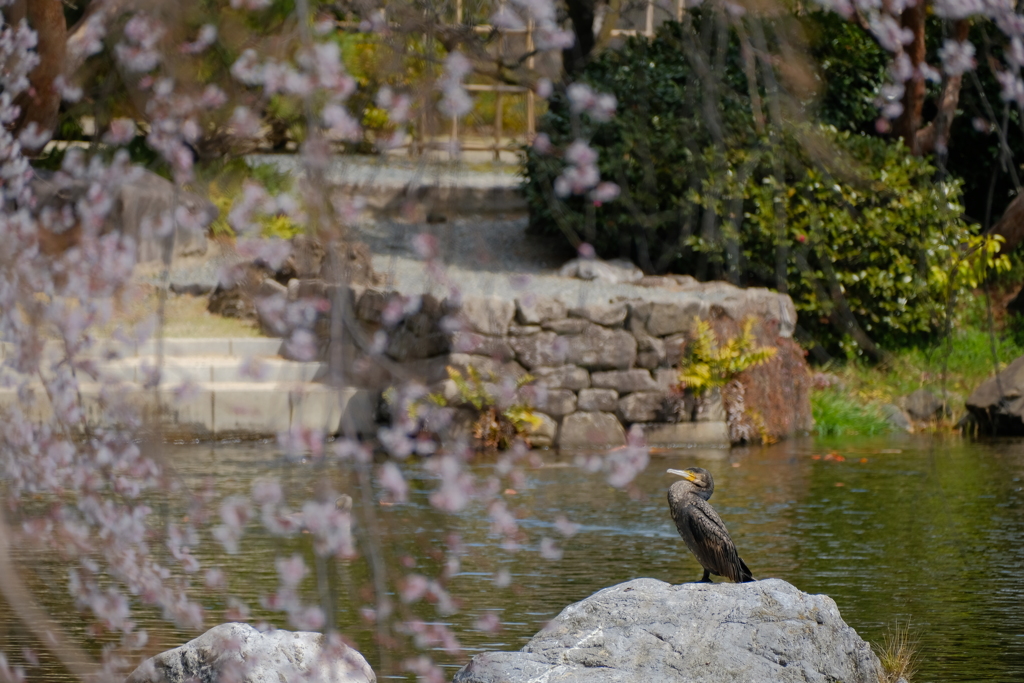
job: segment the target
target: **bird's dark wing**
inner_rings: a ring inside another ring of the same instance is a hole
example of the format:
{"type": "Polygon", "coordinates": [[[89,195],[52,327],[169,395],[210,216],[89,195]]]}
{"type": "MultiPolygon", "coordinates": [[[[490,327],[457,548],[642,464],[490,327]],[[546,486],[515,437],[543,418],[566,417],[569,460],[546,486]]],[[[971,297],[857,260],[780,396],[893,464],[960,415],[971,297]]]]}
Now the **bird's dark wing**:
{"type": "Polygon", "coordinates": [[[696,546],[691,548],[702,566],[714,573],[736,582],[751,579],[749,569],[744,577],[743,566],[735,547],[721,519],[715,510],[705,501],[698,499],[691,504],[687,522],[696,546]]]}

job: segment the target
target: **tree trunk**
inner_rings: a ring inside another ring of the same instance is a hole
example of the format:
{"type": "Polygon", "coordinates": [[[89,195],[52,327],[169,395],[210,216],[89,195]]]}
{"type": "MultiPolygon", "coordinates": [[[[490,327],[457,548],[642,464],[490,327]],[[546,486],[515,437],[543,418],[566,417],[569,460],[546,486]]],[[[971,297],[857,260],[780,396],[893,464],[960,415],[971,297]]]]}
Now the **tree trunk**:
{"type": "MultiPolygon", "coordinates": [[[[16,132],[23,130],[31,123],[35,123],[41,131],[52,131],[56,128],[61,100],[61,94],[54,86],[54,80],[64,72],[67,32],[61,0],[31,0],[23,5],[19,3],[12,8],[11,23],[15,23],[24,17],[39,36],[36,51],[41,61],[29,75],[30,89],[16,97],[15,103],[22,109],[14,128],[16,132]]],[[[25,152],[34,153],[40,150],[26,148],[25,152]]]]}
{"type": "MultiPolygon", "coordinates": [[[[916,132],[917,153],[922,155],[933,153],[945,154],[951,126],[957,110],[962,84],[963,75],[947,75],[944,79],[942,92],[937,103],[937,112],[933,121],[916,132]]],[[[961,43],[967,40],[969,32],[969,24],[967,20],[961,19],[954,24],[954,35],[956,40],[961,43]]]]}
{"type": "Polygon", "coordinates": [[[904,109],[894,124],[894,131],[903,141],[912,154],[918,155],[922,154],[917,138],[917,134],[921,127],[922,111],[925,95],[925,82],[919,71],[919,66],[925,62],[925,25],[926,9],[924,0],[919,0],[916,4],[904,10],[901,16],[901,25],[912,32],[913,39],[906,52],[915,71],[911,79],[906,82],[902,104],[904,109]]]}
{"type": "Polygon", "coordinates": [[[570,76],[579,72],[587,62],[595,44],[595,37],[593,29],[595,17],[596,0],[567,0],[567,5],[569,17],[572,23],[575,36],[575,43],[563,52],[563,68],[570,76]]]}

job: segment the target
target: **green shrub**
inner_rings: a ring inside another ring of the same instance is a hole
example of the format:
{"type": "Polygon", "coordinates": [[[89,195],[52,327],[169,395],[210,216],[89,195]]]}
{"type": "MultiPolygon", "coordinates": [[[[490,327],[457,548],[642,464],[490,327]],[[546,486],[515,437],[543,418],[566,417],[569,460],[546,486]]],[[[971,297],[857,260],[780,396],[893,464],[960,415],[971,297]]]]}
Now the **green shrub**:
{"type": "MultiPolygon", "coordinates": [[[[228,215],[239,196],[246,181],[258,182],[271,196],[292,191],[292,178],[272,164],[248,164],[242,159],[234,159],[216,168],[206,169],[214,176],[208,186],[209,197],[218,210],[218,216],[210,225],[210,235],[221,237],[234,237],[235,233],[227,219],[228,215]]],[[[304,232],[305,228],[286,215],[260,215],[258,219],[263,237],[275,237],[287,240],[304,232]]]]}
{"type": "Polygon", "coordinates": [[[801,18],[808,37],[808,51],[819,69],[821,90],[813,108],[816,119],[825,124],[834,126],[840,130],[870,134],[876,132],[875,123],[879,116],[879,110],[875,103],[882,85],[888,81],[888,70],[892,57],[875,42],[869,33],[856,24],[833,12],[813,11],[801,18]]]}
{"type": "MultiPolygon", "coordinates": [[[[599,154],[601,178],[619,183],[623,194],[614,202],[599,204],[583,196],[557,197],[551,188],[565,165],[559,155],[528,150],[525,187],[533,230],[590,242],[602,257],[629,257],[648,272],[673,271],[704,279],[725,278],[738,284],[786,289],[797,305],[804,334],[834,353],[861,354],[865,341],[849,323],[853,317],[870,340],[891,347],[918,342],[942,324],[946,288],[932,268],[949,269],[956,260],[957,248],[971,233],[961,218],[959,182],[934,183],[935,168],[925,160],[910,156],[900,144],[810,123],[785,123],[811,114],[800,110],[767,130],[754,117],[741,53],[734,33],[721,53],[722,67],[713,94],[688,59],[703,28],[699,12],[682,23],[666,23],[653,40],[631,39],[621,50],[605,52],[585,69],[580,78],[597,91],[614,93],[620,105],[615,119],[604,123],[573,115],[565,94],[555,95],[540,125],[559,151],[579,136],[585,137],[599,154]]],[[[779,106],[798,107],[798,98],[780,98],[779,106]]],[[[762,110],[770,109],[763,87],[758,92],[762,110]]]]}

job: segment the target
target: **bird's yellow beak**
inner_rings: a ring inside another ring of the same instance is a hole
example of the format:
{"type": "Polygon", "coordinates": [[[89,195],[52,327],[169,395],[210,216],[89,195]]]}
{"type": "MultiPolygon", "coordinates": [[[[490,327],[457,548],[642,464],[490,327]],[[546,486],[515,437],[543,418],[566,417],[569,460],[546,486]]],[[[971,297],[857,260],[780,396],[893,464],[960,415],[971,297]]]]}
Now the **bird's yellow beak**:
{"type": "Polygon", "coordinates": [[[687,470],[683,470],[669,469],[667,473],[675,475],[682,477],[687,480],[693,482],[695,481],[695,475],[691,472],[687,470]]]}

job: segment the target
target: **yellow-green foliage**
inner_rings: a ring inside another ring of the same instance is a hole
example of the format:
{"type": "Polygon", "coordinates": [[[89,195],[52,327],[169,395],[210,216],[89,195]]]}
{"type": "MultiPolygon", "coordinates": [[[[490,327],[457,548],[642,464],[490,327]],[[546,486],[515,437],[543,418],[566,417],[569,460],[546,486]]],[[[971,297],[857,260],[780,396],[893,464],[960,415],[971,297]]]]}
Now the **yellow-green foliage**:
{"type": "MultiPolygon", "coordinates": [[[[456,385],[458,392],[458,403],[471,405],[479,414],[473,425],[473,434],[483,447],[491,449],[503,449],[511,446],[516,437],[522,437],[532,428],[539,426],[543,419],[527,403],[516,403],[499,411],[495,397],[491,394],[486,385],[486,381],[475,367],[468,365],[465,375],[456,368],[448,365],[447,370],[449,377],[456,385]]],[[[438,406],[446,406],[447,402],[444,397],[437,394],[429,394],[426,399],[438,406]]],[[[516,379],[517,388],[534,381],[534,377],[526,374],[516,379]]]]}
{"type": "MultiPolygon", "coordinates": [[[[218,208],[218,216],[210,226],[212,236],[234,237],[234,231],[228,223],[227,218],[246,181],[253,181],[262,185],[270,194],[274,195],[291,190],[291,179],[271,165],[267,164],[248,165],[243,160],[238,160],[223,167],[217,175],[210,183],[208,192],[211,201],[218,208]]],[[[283,214],[268,215],[264,214],[257,218],[263,237],[274,237],[289,239],[303,232],[304,227],[283,214]]]]}
{"type": "Polygon", "coordinates": [[[976,235],[971,237],[961,246],[960,257],[953,265],[950,270],[936,265],[931,266],[932,279],[948,288],[952,283],[952,290],[965,286],[974,289],[987,280],[990,275],[997,275],[1007,272],[1011,269],[1011,262],[1007,255],[1000,253],[1005,238],[1000,235],[976,235]]]}
{"type": "Polygon", "coordinates": [[[719,344],[709,324],[697,317],[694,339],[687,344],[686,353],[680,364],[678,379],[683,388],[691,390],[695,395],[699,396],[710,390],[723,387],[744,370],[767,361],[774,356],[776,349],[771,347],[762,347],[757,345],[753,333],[754,320],[750,318],[744,322],[742,333],[723,345],[719,344]]]}

